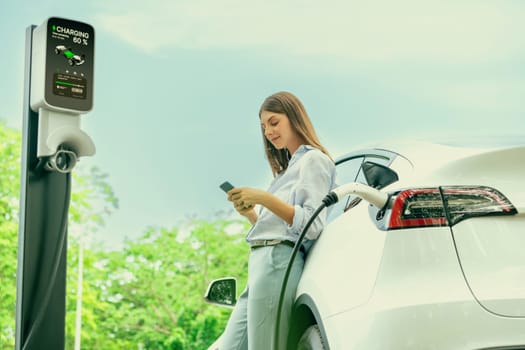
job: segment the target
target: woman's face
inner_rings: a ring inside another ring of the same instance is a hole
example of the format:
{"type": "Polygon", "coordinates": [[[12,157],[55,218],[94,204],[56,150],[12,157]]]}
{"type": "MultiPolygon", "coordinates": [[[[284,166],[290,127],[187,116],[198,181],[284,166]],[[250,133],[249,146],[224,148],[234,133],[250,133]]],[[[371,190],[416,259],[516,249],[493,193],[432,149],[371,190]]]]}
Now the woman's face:
{"type": "Polygon", "coordinates": [[[296,133],[292,128],[288,117],[283,113],[278,113],[266,111],[262,111],[260,117],[262,129],[267,140],[273,144],[275,148],[280,150],[286,148],[290,153],[294,153],[297,148],[301,145],[300,139],[296,133]]]}

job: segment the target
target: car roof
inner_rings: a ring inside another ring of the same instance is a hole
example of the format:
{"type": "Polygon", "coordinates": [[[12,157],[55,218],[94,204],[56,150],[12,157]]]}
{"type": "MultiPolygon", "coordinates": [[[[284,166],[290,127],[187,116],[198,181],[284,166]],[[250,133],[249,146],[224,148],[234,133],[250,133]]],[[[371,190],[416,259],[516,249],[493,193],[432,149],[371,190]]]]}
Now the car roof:
{"type": "Polygon", "coordinates": [[[459,137],[451,137],[429,138],[425,140],[405,138],[401,139],[388,139],[370,142],[354,147],[342,156],[337,158],[338,161],[347,158],[351,155],[375,153],[382,154],[396,154],[405,158],[414,164],[425,163],[428,158],[432,158],[433,163],[447,162],[452,160],[470,156],[481,153],[502,149],[525,145],[525,137],[522,135],[505,134],[507,135],[486,135],[459,137]]]}

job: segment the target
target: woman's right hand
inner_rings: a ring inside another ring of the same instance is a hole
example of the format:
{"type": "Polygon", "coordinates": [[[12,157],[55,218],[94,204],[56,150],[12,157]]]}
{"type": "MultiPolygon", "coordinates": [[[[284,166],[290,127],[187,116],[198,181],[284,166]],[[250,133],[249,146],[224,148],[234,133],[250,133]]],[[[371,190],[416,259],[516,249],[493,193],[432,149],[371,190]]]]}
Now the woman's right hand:
{"type": "Polygon", "coordinates": [[[254,204],[246,205],[244,202],[240,201],[236,201],[232,199],[232,192],[235,192],[235,189],[233,189],[228,192],[228,200],[232,202],[235,209],[239,214],[245,217],[249,220],[251,224],[253,224],[257,221],[258,217],[254,209],[255,205],[254,204]]]}

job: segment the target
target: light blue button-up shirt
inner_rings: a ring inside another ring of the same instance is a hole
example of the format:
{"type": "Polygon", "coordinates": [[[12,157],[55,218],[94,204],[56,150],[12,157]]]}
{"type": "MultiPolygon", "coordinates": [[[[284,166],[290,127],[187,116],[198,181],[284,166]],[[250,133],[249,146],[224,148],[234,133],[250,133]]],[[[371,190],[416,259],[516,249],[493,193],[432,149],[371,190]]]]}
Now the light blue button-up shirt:
{"type": "MultiPolygon", "coordinates": [[[[258,219],[247,234],[247,241],[262,240],[289,240],[295,242],[316,209],[322,204],[322,199],[335,187],[335,164],[330,158],[317,148],[307,145],[302,145],[295,152],[289,162],[287,169],[282,173],[276,176],[270,185],[268,191],[285,202],[294,206],[295,211],[292,224],[288,225],[285,221],[266,208],[261,206],[258,215],[258,219]]],[[[316,239],[324,227],[328,213],[325,208],[318,216],[311,225],[306,235],[306,239],[316,239]]]]}

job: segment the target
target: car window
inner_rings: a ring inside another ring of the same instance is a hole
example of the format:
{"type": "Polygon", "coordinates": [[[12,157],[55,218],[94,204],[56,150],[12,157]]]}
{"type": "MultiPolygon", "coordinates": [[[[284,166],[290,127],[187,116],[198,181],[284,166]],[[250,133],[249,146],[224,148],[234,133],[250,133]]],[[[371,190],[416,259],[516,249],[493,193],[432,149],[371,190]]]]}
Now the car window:
{"type": "MultiPolygon", "coordinates": [[[[391,164],[392,158],[381,154],[371,154],[370,153],[360,156],[356,156],[344,161],[338,162],[336,168],[336,187],[342,185],[353,182],[357,182],[365,184],[368,184],[364,173],[361,167],[364,162],[368,161],[387,166],[391,164]]],[[[362,199],[354,195],[349,195],[334,205],[328,217],[328,222],[330,222],[344,212],[352,208],[360,203],[362,199]]]]}
{"type": "Polygon", "coordinates": [[[373,162],[378,164],[387,166],[391,164],[392,159],[388,157],[380,155],[367,155],[364,161],[368,161],[373,162]]]}
{"type": "MultiPolygon", "coordinates": [[[[356,157],[340,163],[336,167],[336,187],[343,185],[347,183],[356,182],[356,178],[360,182],[364,181],[364,175],[362,173],[360,179],[358,174],[363,172],[360,171],[364,157],[356,157]]],[[[343,213],[347,204],[354,198],[349,198],[354,196],[349,196],[336,203],[333,207],[328,218],[328,222],[332,221],[336,217],[343,213]]]]}

